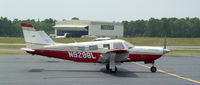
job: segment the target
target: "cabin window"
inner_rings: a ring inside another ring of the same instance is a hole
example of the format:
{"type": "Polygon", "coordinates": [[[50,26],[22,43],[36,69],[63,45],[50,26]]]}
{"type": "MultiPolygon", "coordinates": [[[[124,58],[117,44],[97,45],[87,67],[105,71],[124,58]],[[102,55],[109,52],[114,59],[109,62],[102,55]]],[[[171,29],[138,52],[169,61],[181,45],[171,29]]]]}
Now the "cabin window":
{"type": "Polygon", "coordinates": [[[91,45],[93,46],[89,46],[89,50],[97,50],[98,49],[97,45],[91,45]]]}
{"type": "Polygon", "coordinates": [[[81,51],[85,50],[85,47],[78,47],[78,50],[83,50],[81,51]]]}
{"type": "Polygon", "coordinates": [[[119,43],[113,43],[113,48],[116,49],[124,49],[124,47],[122,43],[118,42],[119,43]]]}
{"type": "Polygon", "coordinates": [[[71,47],[66,48],[70,50],[75,50],[75,47],[69,46],[71,47]]]}
{"type": "Polygon", "coordinates": [[[103,48],[106,49],[110,49],[110,45],[108,44],[103,44],[103,48]]]}

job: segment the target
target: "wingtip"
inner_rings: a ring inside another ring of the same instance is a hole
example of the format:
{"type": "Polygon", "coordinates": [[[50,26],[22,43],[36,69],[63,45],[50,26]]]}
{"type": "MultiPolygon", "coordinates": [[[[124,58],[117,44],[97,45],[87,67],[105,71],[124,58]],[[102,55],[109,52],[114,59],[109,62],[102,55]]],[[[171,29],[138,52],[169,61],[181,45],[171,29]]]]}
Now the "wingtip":
{"type": "Polygon", "coordinates": [[[33,27],[32,24],[22,23],[21,22],[21,26],[24,27],[33,27]]]}

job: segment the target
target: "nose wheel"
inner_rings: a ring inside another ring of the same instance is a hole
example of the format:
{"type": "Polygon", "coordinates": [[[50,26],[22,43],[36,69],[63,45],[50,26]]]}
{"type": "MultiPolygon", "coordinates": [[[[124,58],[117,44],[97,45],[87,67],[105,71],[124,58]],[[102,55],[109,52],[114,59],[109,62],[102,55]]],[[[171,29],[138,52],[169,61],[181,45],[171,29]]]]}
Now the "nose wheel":
{"type": "Polygon", "coordinates": [[[151,72],[153,73],[157,71],[157,68],[154,66],[153,65],[150,69],[151,72]]]}

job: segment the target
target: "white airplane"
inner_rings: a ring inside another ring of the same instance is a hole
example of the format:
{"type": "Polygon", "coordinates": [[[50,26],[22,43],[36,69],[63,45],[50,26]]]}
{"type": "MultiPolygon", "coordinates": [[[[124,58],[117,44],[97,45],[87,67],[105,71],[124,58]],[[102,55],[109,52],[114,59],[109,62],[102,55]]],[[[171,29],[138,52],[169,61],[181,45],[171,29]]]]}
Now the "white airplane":
{"type": "Polygon", "coordinates": [[[33,55],[39,55],[56,58],[67,60],[75,61],[77,62],[94,63],[98,63],[105,64],[107,70],[113,73],[117,71],[117,69],[116,65],[120,64],[124,62],[133,62],[142,61],[146,64],[152,64],[151,71],[152,72],[156,72],[157,70],[155,66],[154,65],[154,61],[159,58],[163,55],[171,51],[167,49],[166,48],[166,42],[165,40],[164,48],[159,47],[135,46],[124,40],[122,40],[116,39],[112,40],[108,38],[102,39],[104,38],[97,39],[94,41],[87,42],[71,43],[66,44],[62,43],[56,43],[43,31],[35,31],[35,30],[31,24],[21,23],[26,44],[26,48],[21,49],[33,55]]]}
{"type": "Polygon", "coordinates": [[[71,34],[69,33],[64,33],[64,35],[62,36],[55,36],[55,38],[66,38],[67,34],[71,34]]]}

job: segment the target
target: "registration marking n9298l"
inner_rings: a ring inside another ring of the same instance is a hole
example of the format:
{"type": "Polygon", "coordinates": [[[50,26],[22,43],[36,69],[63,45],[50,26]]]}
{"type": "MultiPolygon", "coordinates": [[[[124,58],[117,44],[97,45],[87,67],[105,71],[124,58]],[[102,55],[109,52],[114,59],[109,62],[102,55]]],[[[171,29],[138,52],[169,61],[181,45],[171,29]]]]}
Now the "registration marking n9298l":
{"type": "Polygon", "coordinates": [[[74,58],[83,58],[92,59],[96,59],[96,56],[95,58],[91,52],[85,52],[73,51],[69,51],[68,53],[69,57],[74,58]]]}

